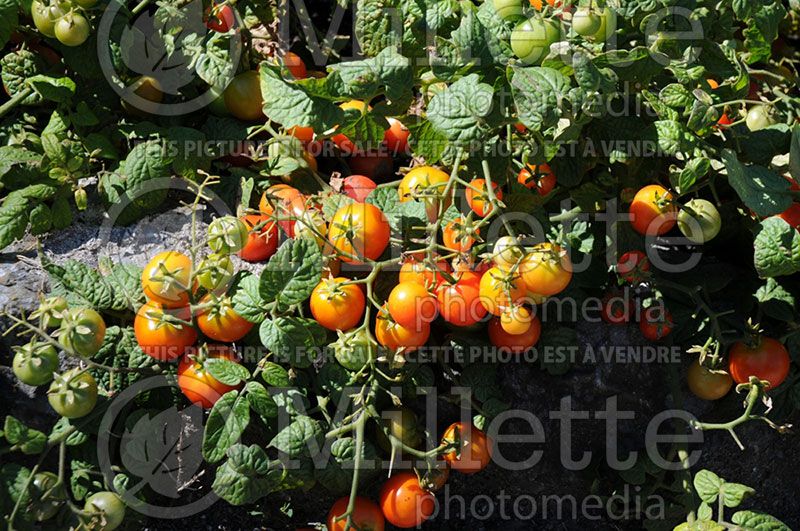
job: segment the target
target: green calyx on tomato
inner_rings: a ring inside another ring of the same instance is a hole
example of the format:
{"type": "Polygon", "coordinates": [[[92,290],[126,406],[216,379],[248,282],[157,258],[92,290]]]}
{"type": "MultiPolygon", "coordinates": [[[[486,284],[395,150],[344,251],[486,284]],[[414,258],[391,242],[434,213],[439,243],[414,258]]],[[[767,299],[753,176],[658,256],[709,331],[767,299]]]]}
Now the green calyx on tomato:
{"type": "Polygon", "coordinates": [[[359,371],[372,361],[376,360],[377,346],[366,330],[362,328],[347,332],[339,332],[339,336],[337,341],[333,343],[334,355],[339,364],[351,371],[359,371]]]}
{"type": "Polygon", "coordinates": [[[219,290],[224,292],[229,281],[233,278],[234,270],[234,266],[232,261],[229,256],[222,254],[212,253],[201,261],[196,272],[196,277],[199,284],[207,290],[215,292],[219,290]]]}
{"type": "Polygon", "coordinates": [[[118,495],[112,492],[106,491],[101,491],[87,498],[84,508],[84,512],[91,513],[89,517],[91,524],[89,528],[101,531],[111,531],[119,527],[123,522],[126,510],[126,506],[118,495]]]}
{"type": "Polygon", "coordinates": [[[106,329],[104,320],[95,310],[88,308],[75,308],[64,312],[58,335],[60,341],[66,350],[83,357],[90,357],[97,353],[104,340],[106,329]]]}
{"type": "Polygon", "coordinates": [[[60,374],[56,374],[48,390],[48,400],[52,408],[60,415],[71,419],[83,417],[90,413],[96,405],[98,393],[96,379],[84,369],[75,368],[60,374]]]}
{"type": "Polygon", "coordinates": [[[54,373],[58,368],[59,364],[58,353],[54,347],[48,343],[28,343],[18,348],[12,362],[13,371],[19,380],[26,384],[34,386],[42,385],[51,381],[54,373]]]}
{"type": "Polygon", "coordinates": [[[233,216],[226,216],[213,220],[208,228],[208,245],[214,252],[227,255],[236,253],[242,249],[247,241],[249,233],[248,227],[240,220],[233,216]]]}
{"type": "Polygon", "coordinates": [[[39,319],[42,328],[47,329],[60,326],[62,319],[63,312],[67,310],[68,304],[64,297],[55,296],[42,299],[39,306],[30,316],[31,319],[39,319]]]}
{"type": "Polygon", "coordinates": [[[58,476],[51,472],[40,472],[35,474],[28,488],[29,502],[27,508],[27,514],[31,515],[38,522],[42,522],[50,519],[55,516],[66,501],[67,495],[65,487],[63,483],[59,483],[58,476]]]}
{"type": "Polygon", "coordinates": [[[551,45],[561,40],[561,28],[558,22],[550,19],[545,19],[538,17],[533,17],[519,24],[511,34],[511,48],[515,55],[525,64],[532,65],[541,63],[545,56],[549,53],[551,45]]]}
{"type": "Polygon", "coordinates": [[[65,15],[56,21],[54,27],[54,33],[56,38],[63,44],[71,47],[80,46],[88,39],[91,29],[90,25],[84,16],[78,13],[72,12],[65,15]]]}
{"type": "Polygon", "coordinates": [[[679,212],[677,218],[677,223],[681,232],[686,238],[695,243],[700,244],[706,243],[716,237],[721,229],[722,224],[720,215],[716,207],[710,201],[703,199],[692,199],[683,206],[679,212]]]}

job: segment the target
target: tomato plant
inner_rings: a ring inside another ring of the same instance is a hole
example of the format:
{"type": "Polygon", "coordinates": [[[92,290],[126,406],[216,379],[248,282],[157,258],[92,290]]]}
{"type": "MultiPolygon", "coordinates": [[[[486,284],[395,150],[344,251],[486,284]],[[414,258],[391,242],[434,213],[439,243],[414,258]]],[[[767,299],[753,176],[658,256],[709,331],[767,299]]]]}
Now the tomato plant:
{"type": "Polygon", "coordinates": [[[205,409],[210,409],[224,394],[237,388],[237,385],[228,385],[216,379],[205,367],[206,360],[213,360],[217,359],[226,360],[232,363],[237,363],[237,357],[232,348],[222,345],[213,345],[208,347],[204,357],[200,357],[196,359],[186,356],[182,358],[178,366],[178,373],[177,383],[183,393],[190,402],[199,405],[205,409]]]}
{"type": "Polygon", "coordinates": [[[175,251],[165,251],[154,256],[145,267],[142,273],[141,280],[143,292],[148,299],[167,308],[174,308],[185,307],[189,300],[190,282],[192,263],[190,257],[175,251]]]}
{"type": "Polygon", "coordinates": [[[387,301],[387,309],[393,320],[402,326],[408,328],[415,328],[424,323],[429,323],[434,320],[437,314],[437,304],[435,296],[430,293],[427,288],[416,282],[409,281],[400,283],[392,289],[387,301]]]}
{"type": "Polygon", "coordinates": [[[26,384],[34,386],[42,385],[51,381],[54,373],[59,367],[58,353],[53,345],[45,343],[27,343],[17,349],[14,356],[12,365],[15,376],[21,381],[26,384]]]}
{"type": "Polygon", "coordinates": [[[49,404],[60,415],[67,418],[79,418],[88,415],[95,407],[98,395],[97,384],[93,376],[84,370],[76,368],[60,374],[56,374],[47,392],[49,404]]]}
{"type": "Polygon", "coordinates": [[[249,233],[247,242],[239,252],[239,256],[244,260],[251,262],[259,262],[267,259],[275,253],[278,247],[278,236],[277,223],[268,216],[258,215],[248,215],[241,219],[249,229],[249,233]]]}
{"type": "Polygon", "coordinates": [[[555,20],[533,17],[521,23],[516,27],[511,35],[511,48],[516,56],[525,64],[539,64],[550,51],[550,46],[561,39],[561,28],[555,20]]]}
{"type": "Polygon", "coordinates": [[[729,351],[729,372],[734,381],[739,384],[748,382],[750,376],[754,376],[762,380],[768,381],[771,388],[778,387],[786,378],[789,372],[790,358],[787,349],[776,339],[768,337],[762,337],[755,339],[753,345],[745,342],[736,342],[729,351]]]}
{"type": "Polygon", "coordinates": [[[328,232],[328,239],[342,255],[342,260],[349,262],[359,262],[363,258],[374,260],[378,258],[386,248],[389,242],[390,228],[385,216],[377,207],[368,203],[356,203],[341,208],[333,215],[328,232]]]}
{"type": "Polygon", "coordinates": [[[226,108],[236,118],[247,121],[254,121],[263,118],[262,105],[262,98],[258,72],[254,71],[246,71],[237,75],[225,89],[223,95],[226,108]]]}
{"type": "MultiPolygon", "coordinates": [[[[485,217],[491,213],[493,207],[490,203],[490,195],[487,188],[485,179],[474,179],[469,184],[465,191],[466,199],[469,206],[475,214],[481,217],[485,217]]],[[[502,200],[503,194],[496,183],[492,183],[493,194],[498,200],[502,200]]]]}
{"type": "Polygon", "coordinates": [[[653,341],[657,341],[662,339],[671,333],[674,325],[670,312],[661,306],[646,308],[639,323],[642,334],[646,339],[653,341]]]}
{"type": "Polygon", "coordinates": [[[349,283],[347,278],[337,277],[320,281],[311,293],[310,302],[310,308],[313,316],[321,325],[331,330],[341,330],[345,331],[355,327],[361,320],[366,304],[365,296],[360,285],[349,283]]]}
{"type": "Polygon", "coordinates": [[[89,308],[64,310],[60,328],[60,341],[68,349],[81,356],[88,357],[94,355],[100,348],[105,337],[106,325],[100,314],[89,308]]]}
{"type": "Polygon", "coordinates": [[[730,375],[725,372],[719,371],[712,371],[698,362],[691,363],[687,372],[687,380],[688,386],[692,393],[698,397],[705,400],[717,400],[727,395],[733,385],[733,381],[730,375]]]}
{"type": "MultiPolygon", "coordinates": [[[[354,509],[350,517],[353,525],[360,529],[367,531],[383,531],[385,524],[385,519],[379,507],[373,502],[365,498],[357,497],[354,503],[354,509]]],[[[328,512],[326,523],[328,531],[346,531],[347,518],[339,518],[347,513],[347,507],[350,500],[347,496],[336,501],[328,512]]]]}
{"type": "Polygon", "coordinates": [[[636,194],[630,206],[631,223],[635,231],[643,235],[662,235],[671,230],[676,223],[677,215],[677,208],[673,201],[673,194],[660,185],[647,185],[640,189],[636,194]]]}
{"type": "Polygon", "coordinates": [[[483,432],[473,425],[460,422],[456,422],[449,426],[445,431],[442,437],[442,442],[455,445],[454,449],[444,454],[444,459],[449,462],[450,468],[465,474],[474,474],[484,469],[490,463],[493,443],[483,432]]]}
{"type": "Polygon", "coordinates": [[[530,189],[534,189],[542,196],[547,196],[555,187],[557,180],[555,175],[549,165],[544,163],[539,165],[528,165],[528,168],[523,168],[518,174],[517,179],[520,184],[530,189]]]}
{"type": "Polygon", "coordinates": [[[235,14],[232,7],[227,4],[217,5],[213,4],[206,12],[206,25],[208,28],[221,33],[227,33],[235,24],[235,14]]]}
{"type": "Polygon", "coordinates": [[[210,339],[222,342],[234,342],[243,338],[252,328],[254,324],[242,317],[235,311],[229,297],[216,298],[211,294],[200,300],[200,306],[207,306],[196,318],[198,328],[210,339]]]}
{"type": "Polygon", "coordinates": [[[193,346],[197,339],[197,333],[191,323],[191,315],[188,307],[175,310],[166,309],[155,303],[150,302],[141,306],[134,320],[134,329],[137,342],[142,350],[148,355],[160,361],[172,361],[183,355],[189,347],[193,346]]]}
{"type": "Polygon", "coordinates": [[[125,515],[126,509],[125,505],[117,494],[106,491],[102,491],[92,495],[86,499],[84,510],[92,515],[92,519],[97,518],[97,521],[103,523],[97,528],[103,531],[111,531],[122,525],[125,515]]]}

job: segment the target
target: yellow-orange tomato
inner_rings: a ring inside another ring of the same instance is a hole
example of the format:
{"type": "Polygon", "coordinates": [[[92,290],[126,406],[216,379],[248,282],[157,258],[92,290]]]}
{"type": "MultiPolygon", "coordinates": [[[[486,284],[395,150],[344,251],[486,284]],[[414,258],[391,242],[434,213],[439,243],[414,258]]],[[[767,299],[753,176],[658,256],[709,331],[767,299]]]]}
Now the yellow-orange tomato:
{"type": "Polygon", "coordinates": [[[555,295],[563,291],[570,283],[572,276],[572,264],[570,258],[563,250],[548,242],[536,245],[533,249],[523,260],[519,267],[520,272],[526,287],[529,292],[545,296],[555,295]]]}
{"type": "Polygon", "coordinates": [[[442,443],[457,443],[457,448],[443,454],[444,459],[449,462],[451,469],[467,474],[473,474],[485,468],[491,460],[492,442],[484,433],[472,424],[458,422],[452,424],[446,429],[442,438],[442,443]]]}
{"type": "Polygon", "coordinates": [[[380,209],[369,203],[352,203],[341,208],[334,214],[328,229],[328,239],[338,252],[343,253],[340,259],[352,263],[360,263],[362,258],[374,260],[381,256],[389,242],[391,230],[388,221],[380,209]]]}
{"type": "Polygon", "coordinates": [[[305,145],[307,145],[313,141],[315,133],[312,127],[295,126],[287,129],[287,134],[296,138],[305,145]]]}
{"type": "MultiPolygon", "coordinates": [[[[239,387],[227,385],[215,379],[205,368],[202,362],[196,361],[185,355],[178,366],[178,385],[185,396],[193,403],[197,404],[206,409],[210,409],[222,395],[239,387]]],[[[230,347],[223,345],[209,345],[207,359],[214,359],[219,358],[238,363],[238,359],[230,347]]]]}
{"type": "Polygon", "coordinates": [[[704,400],[716,400],[726,395],[730,390],[733,385],[733,379],[729,374],[721,372],[712,372],[708,369],[700,364],[699,360],[692,363],[689,367],[687,374],[687,381],[690,391],[698,397],[704,400]]]}
{"type": "Polygon", "coordinates": [[[629,210],[633,227],[639,234],[653,236],[665,234],[676,225],[678,209],[674,202],[674,196],[665,187],[658,185],[647,185],[639,190],[634,197],[629,210]]]}
{"type": "Polygon", "coordinates": [[[422,489],[416,474],[409,472],[398,472],[385,482],[380,491],[380,506],[384,516],[393,525],[400,528],[410,528],[419,526],[433,515],[435,510],[435,500],[432,494],[422,489]]]}
{"type": "Polygon", "coordinates": [[[503,311],[500,317],[501,326],[506,333],[513,335],[522,335],[530,329],[533,318],[530,311],[525,307],[520,305],[518,306],[510,306],[503,311]]]}
{"type": "Polygon", "coordinates": [[[166,308],[178,308],[187,306],[189,301],[190,280],[192,267],[191,258],[177,251],[165,251],[154,256],[143,270],[141,278],[142,287],[145,295],[148,299],[162,305],[166,308]]]}
{"type": "Polygon", "coordinates": [[[259,203],[259,208],[262,214],[267,215],[274,215],[276,206],[280,209],[281,205],[289,205],[293,199],[303,196],[299,190],[286,184],[276,184],[271,186],[263,193],[259,203]]]}
{"type": "MultiPolygon", "coordinates": [[[[385,523],[384,517],[379,507],[369,499],[357,497],[355,501],[353,512],[351,515],[352,524],[362,531],[384,531],[385,523]]],[[[327,525],[327,531],[345,531],[347,518],[337,519],[342,515],[346,513],[349,501],[349,497],[343,497],[336,501],[329,511],[326,521],[327,525]]]]}
{"type": "Polygon", "coordinates": [[[406,328],[416,328],[422,323],[430,323],[435,319],[438,311],[436,298],[429,292],[427,288],[416,282],[401,282],[393,288],[387,301],[387,307],[390,314],[395,321],[406,328]]]}
{"type": "Polygon", "coordinates": [[[428,340],[430,333],[430,324],[422,322],[415,327],[405,327],[394,321],[385,309],[380,311],[376,317],[375,330],[375,335],[378,343],[392,351],[400,349],[404,352],[412,351],[424,345],[428,340]]]}
{"type": "Polygon", "coordinates": [[[491,267],[481,278],[479,290],[480,292],[481,302],[489,312],[495,315],[501,315],[505,308],[521,303],[524,299],[526,292],[525,284],[521,276],[516,272],[506,272],[497,267],[491,267]]]}
{"type": "Polygon", "coordinates": [[[303,79],[307,77],[307,69],[303,60],[296,54],[292,52],[287,52],[283,58],[283,62],[286,67],[296,79],[303,79]]]}
{"type": "Polygon", "coordinates": [[[446,248],[456,252],[466,253],[470,250],[475,242],[473,235],[479,235],[480,229],[467,222],[461,216],[447,224],[443,231],[443,243],[446,248]]]}
{"type": "Polygon", "coordinates": [[[495,317],[490,320],[488,327],[488,333],[490,341],[493,345],[499,349],[505,349],[514,354],[520,354],[532,347],[538,342],[541,334],[541,322],[537,316],[533,316],[528,329],[523,334],[514,335],[510,334],[504,330],[499,317],[495,317]]]}
{"type": "MultiPolygon", "coordinates": [[[[471,186],[466,188],[465,192],[467,203],[477,216],[484,217],[491,213],[493,207],[490,202],[485,179],[474,179],[469,184],[471,186]]],[[[492,183],[492,188],[496,198],[498,201],[502,200],[503,195],[502,191],[496,183],[492,183]]]]}
{"type": "Polygon", "coordinates": [[[197,331],[190,325],[170,321],[169,316],[180,320],[190,322],[191,318],[189,306],[171,310],[152,302],[148,302],[140,307],[134,321],[134,331],[137,342],[144,353],[160,361],[171,361],[183,355],[197,340],[197,331]]]}
{"type": "Polygon", "coordinates": [[[342,277],[330,279],[323,279],[313,290],[310,299],[310,307],[313,317],[323,326],[331,330],[339,330],[346,331],[356,326],[360,321],[365,309],[366,303],[365,296],[360,285],[349,283],[349,279],[342,277]]]}
{"type": "Polygon", "coordinates": [[[403,262],[399,275],[399,282],[415,282],[433,290],[439,287],[446,279],[442,272],[449,274],[452,270],[450,264],[444,260],[434,257],[434,266],[430,266],[424,261],[422,256],[417,258],[412,257],[403,262]]]}
{"type": "Polygon", "coordinates": [[[242,317],[233,309],[233,303],[228,296],[216,299],[207,295],[200,302],[204,305],[210,305],[197,316],[197,327],[208,337],[214,340],[228,343],[240,340],[252,329],[253,324],[242,317]]]}
{"type": "Polygon", "coordinates": [[[403,178],[398,188],[399,197],[401,202],[409,201],[418,196],[431,197],[440,197],[444,191],[446,184],[449,179],[449,175],[445,172],[439,169],[429,166],[418,166],[409,171],[403,178]]]}
{"type": "MultiPolygon", "coordinates": [[[[543,9],[544,3],[540,0],[530,0],[531,6],[538,11],[540,11],[543,9]]],[[[561,3],[557,3],[557,0],[547,0],[547,4],[552,7],[555,7],[561,3]]]]}

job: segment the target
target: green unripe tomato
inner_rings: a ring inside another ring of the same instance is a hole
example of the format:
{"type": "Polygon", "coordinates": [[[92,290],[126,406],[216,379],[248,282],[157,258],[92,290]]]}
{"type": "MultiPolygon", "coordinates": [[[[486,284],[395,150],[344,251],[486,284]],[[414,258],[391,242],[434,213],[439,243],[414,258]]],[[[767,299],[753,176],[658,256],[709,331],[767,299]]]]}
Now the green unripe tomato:
{"type": "Polygon", "coordinates": [[[775,124],[775,120],[771,110],[767,105],[758,105],[751,108],[748,112],[746,119],[746,125],[751,132],[755,132],[775,124]]]}
{"type": "Polygon", "coordinates": [[[60,342],[68,350],[72,351],[79,356],[90,357],[97,353],[104,340],[106,329],[105,323],[100,315],[92,309],[86,308],[67,309],[63,314],[59,335],[60,342]]]}
{"type": "Polygon", "coordinates": [[[706,243],[718,235],[722,225],[720,215],[717,209],[710,201],[703,199],[692,199],[683,206],[680,211],[677,218],[678,226],[681,232],[686,238],[695,243],[700,244],[706,243]]]}
{"type": "Polygon", "coordinates": [[[345,368],[352,371],[359,371],[368,363],[376,357],[377,347],[376,343],[371,339],[366,331],[362,329],[359,329],[345,333],[339,332],[339,339],[333,344],[335,359],[345,368]]]}
{"type": "Polygon", "coordinates": [[[55,34],[54,27],[56,22],[64,13],[56,6],[51,6],[39,0],[34,0],[31,4],[31,14],[34,24],[39,32],[47,37],[54,38],[55,34]]]}
{"type": "Polygon", "coordinates": [[[579,35],[587,37],[596,35],[600,29],[603,18],[594,11],[587,8],[581,8],[576,11],[572,19],[572,26],[576,33],[579,35]]]}
{"type": "Polygon", "coordinates": [[[91,528],[100,531],[112,531],[121,525],[125,517],[126,506],[118,495],[112,492],[107,491],[103,491],[92,495],[87,499],[83,510],[90,513],[100,513],[99,517],[96,521],[105,521],[104,525],[91,528]]]}
{"type": "MultiPolygon", "coordinates": [[[[422,441],[422,435],[417,417],[411,409],[402,406],[399,410],[389,411],[384,411],[382,417],[381,422],[391,435],[402,442],[407,446],[415,449],[422,441]]],[[[377,442],[386,452],[391,452],[391,441],[386,435],[383,429],[379,428],[377,432],[377,442]]]]}
{"type": "Polygon", "coordinates": [[[75,368],[59,375],[55,375],[53,381],[48,390],[48,400],[52,408],[61,416],[72,419],[85,416],[93,410],[96,404],[98,394],[96,381],[91,374],[79,368],[75,368]]]}
{"type": "Polygon", "coordinates": [[[42,300],[39,307],[32,315],[32,316],[40,319],[41,327],[45,329],[58,327],[61,323],[63,313],[67,310],[68,306],[66,299],[59,296],[55,296],[46,298],[42,300]]]}
{"type": "Polygon", "coordinates": [[[523,8],[521,0],[493,0],[493,7],[500,17],[505,20],[515,20],[523,17],[523,8]]]}
{"type": "Polygon", "coordinates": [[[41,522],[52,518],[64,504],[66,499],[66,491],[63,484],[58,485],[58,477],[53,472],[40,472],[35,474],[28,490],[30,496],[30,500],[27,510],[27,514],[32,515],[37,522],[41,522]]]}
{"type": "Polygon", "coordinates": [[[28,385],[37,386],[50,382],[53,378],[53,374],[58,368],[59,364],[58,353],[54,347],[47,343],[28,343],[18,348],[12,363],[13,371],[19,380],[28,385]]]}
{"type": "Polygon", "coordinates": [[[55,36],[62,44],[72,47],[80,46],[88,39],[91,29],[89,24],[85,17],[78,13],[68,13],[61,18],[55,23],[54,30],[55,36]]]}
{"type": "Polygon", "coordinates": [[[520,61],[528,65],[539,64],[549,52],[551,45],[561,40],[561,29],[559,24],[553,20],[534,17],[519,24],[511,35],[511,49],[520,61]]]}
{"type": "Polygon", "coordinates": [[[97,4],[98,0],[73,0],[77,5],[85,9],[89,9],[97,4]]]}
{"type": "Polygon", "coordinates": [[[234,273],[234,267],[230,257],[226,255],[213,253],[201,261],[198,270],[197,279],[199,284],[204,288],[210,291],[214,291],[225,287],[232,278],[234,273]]]}
{"type": "Polygon", "coordinates": [[[606,6],[600,13],[601,23],[596,33],[591,38],[596,41],[606,42],[616,33],[617,27],[617,16],[616,12],[606,6]]]}
{"type": "Polygon", "coordinates": [[[244,246],[248,239],[249,233],[247,226],[239,219],[233,216],[226,216],[216,219],[208,226],[208,245],[215,253],[224,254],[232,254],[241,250],[244,246]]]}

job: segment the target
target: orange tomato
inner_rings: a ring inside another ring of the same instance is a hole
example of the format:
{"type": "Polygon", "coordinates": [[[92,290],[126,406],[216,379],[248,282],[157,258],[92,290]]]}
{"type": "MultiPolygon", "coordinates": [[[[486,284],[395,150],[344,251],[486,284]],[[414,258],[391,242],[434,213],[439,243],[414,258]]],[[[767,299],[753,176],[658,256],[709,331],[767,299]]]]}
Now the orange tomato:
{"type": "Polygon", "coordinates": [[[472,424],[457,422],[451,425],[446,429],[442,438],[442,443],[456,443],[457,447],[442,456],[450,464],[450,468],[465,474],[473,474],[485,468],[491,460],[493,442],[480,430],[472,424]]]}
{"type": "Polygon", "coordinates": [[[380,492],[379,503],[384,516],[393,525],[400,528],[410,528],[419,526],[433,515],[435,510],[435,500],[433,495],[421,488],[417,475],[411,472],[397,472],[384,483],[380,492]]]}
{"type": "Polygon", "coordinates": [[[674,202],[674,195],[662,186],[654,184],[643,187],[635,195],[629,209],[632,225],[635,231],[643,235],[655,236],[664,234],[672,229],[676,225],[678,208],[674,202]]]}

